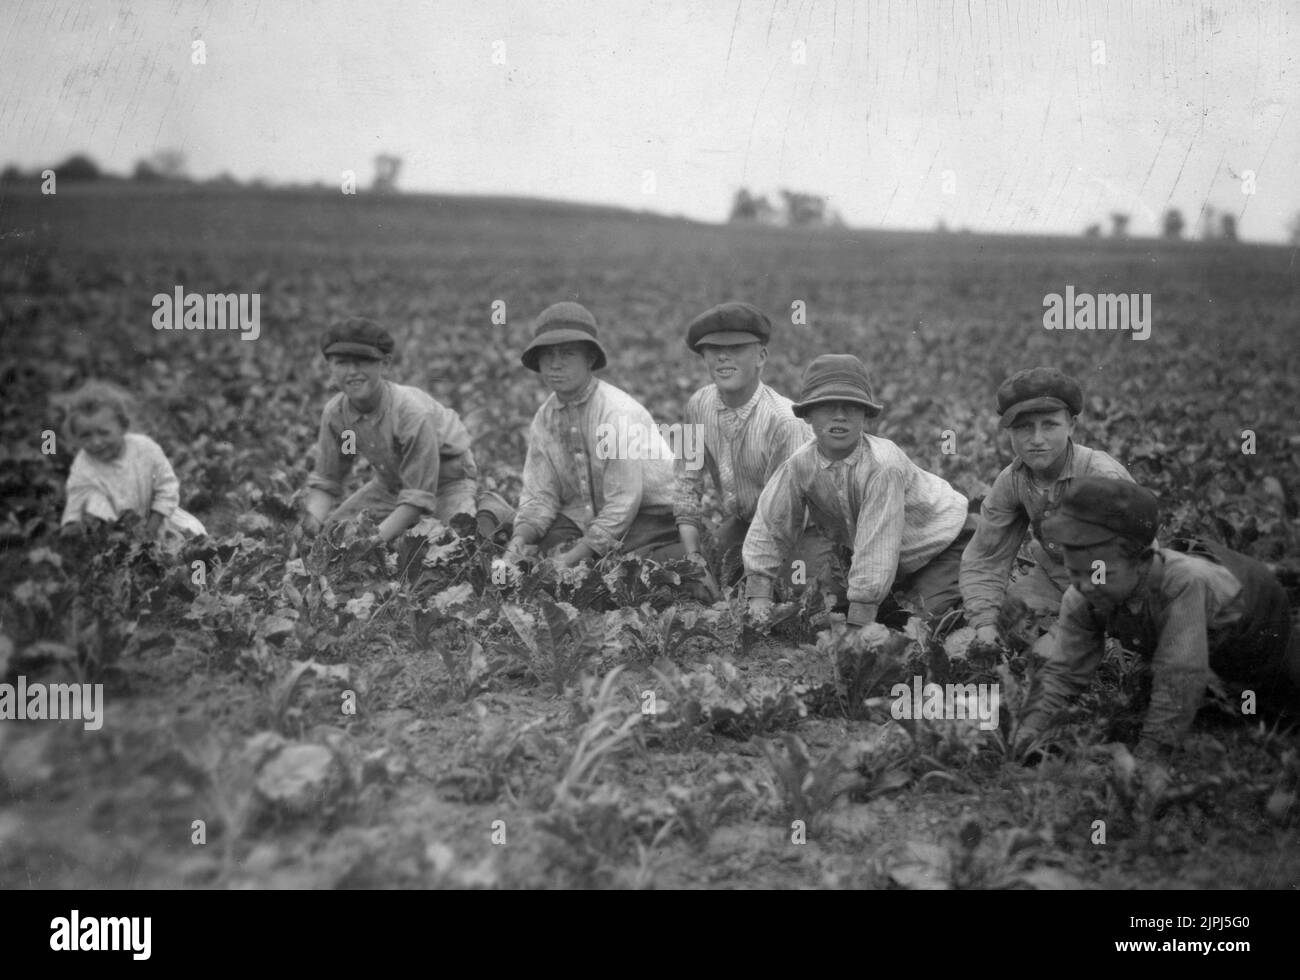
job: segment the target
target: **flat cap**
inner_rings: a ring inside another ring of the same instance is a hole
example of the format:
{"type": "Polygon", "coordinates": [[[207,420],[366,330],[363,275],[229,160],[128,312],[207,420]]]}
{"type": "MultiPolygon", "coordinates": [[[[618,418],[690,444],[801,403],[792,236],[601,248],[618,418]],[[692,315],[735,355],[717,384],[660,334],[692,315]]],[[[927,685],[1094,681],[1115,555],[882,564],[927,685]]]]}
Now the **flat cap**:
{"type": "Polygon", "coordinates": [[[327,328],[321,342],[321,350],[326,355],[345,355],[378,360],[391,354],[395,346],[395,341],[388,331],[366,318],[352,317],[335,323],[327,328]]]}
{"type": "Polygon", "coordinates": [[[800,400],[791,406],[793,413],[800,418],[805,418],[811,407],[820,402],[839,401],[862,405],[866,410],[866,417],[878,416],[884,407],[875,401],[866,368],[856,356],[845,354],[827,354],[815,358],[806,369],[803,377],[800,400]]]}
{"type": "Polygon", "coordinates": [[[1118,536],[1149,543],[1156,537],[1159,520],[1158,502],[1151,492],[1132,482],[1114,478],[1086,477],[1073,482],[1061,499],[1058,509],[1041,523],[1044,538],[1062,545],[1074,547],[1098,544],[1118,536]]]}
{"type": "Polygon", "coordinates": [[[535,320],[533,338],[521,355],[521,361],[526,368],[535,372],[539,371],[538,361],[540,348],[571,342],[588,342],[596,349],[597,357],[592,370],[599,370],[607,364],[606,352],[598,339],[598,330],[595,318],[585,307],[575,302],[565,301],[553,304],[542,311],[535,320]]]}
{"type": "Polygon", "coordinates": [[[1018,416],[1027,412],[1065,409],[1072,415],[1078,415],[1082,408],[1082,390],[1074,380],[1056,369],[1047,367],[1037,367],[1017,372],[1001,384],[997,391],[997,407],[1001,416],[1000,427],[1007,428],[1013,425],[1018,416]]]}
{"type": "Polygon", "coordinates": [[[687,329],[687,346],[694,353],[699,353],[700,343],[722,346],[730,346],[755,343],[767,344],[772,331],[771,321],[761,310],[748,303],[732,301],[717,305],[700,314],[691,321],[687,329]]]}

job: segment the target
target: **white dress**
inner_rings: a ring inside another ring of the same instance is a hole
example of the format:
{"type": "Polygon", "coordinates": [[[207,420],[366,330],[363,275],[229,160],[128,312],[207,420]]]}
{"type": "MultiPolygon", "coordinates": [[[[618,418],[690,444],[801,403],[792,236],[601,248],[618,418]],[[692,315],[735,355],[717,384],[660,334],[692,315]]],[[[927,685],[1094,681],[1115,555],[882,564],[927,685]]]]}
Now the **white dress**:
{"type": "Polygon", "coordinates": [[[62,519],[64,525],[92,516],[107,521],[116,521],[128,511],[134,511],[146,518],[154,511],[165,518],[158,534],[165,543],[178,541],[190,536],[205,534],[205,528],[199,520],[179,507],[179,482],[161,447],[145,434],[129,432],[124,435],[124,451],[115,461],[103,462],[81,450],[73,461],[67,484],[67,502],[62,519]]]}

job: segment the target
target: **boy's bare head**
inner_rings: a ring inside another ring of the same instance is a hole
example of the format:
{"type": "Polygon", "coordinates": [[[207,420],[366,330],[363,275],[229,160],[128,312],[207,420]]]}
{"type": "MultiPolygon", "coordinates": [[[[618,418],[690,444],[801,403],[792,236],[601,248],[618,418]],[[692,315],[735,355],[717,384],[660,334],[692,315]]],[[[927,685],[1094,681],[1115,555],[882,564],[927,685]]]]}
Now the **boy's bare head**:
{"type": "Polygon", "coordinates": [[[125,434],[131,425],[132,403],[130,396],[117,386],[101,381],[88,381],[74,391],[58,399],[65,412],[66,434],[94,457],[106,461],[114,459],[121,455],[125,434]]]}
{"type": "Polygon", "coordinates": [[[1076,417],[1071,415],[1066,408],[1022,412],[1018,414],[1009,429],[1013,449],[1017,456],[1036,475],[1043,478],[1054,478],[1059,476],[1066,459],[1075,426],[1076,417]]]}
{"type": "Polygon", "coordinates": [[[1154,554],[1150,541],[1144,542],[1135,538],[1117,536],[1097,544],[1063,548],[1065,567],[1071,583],[1096,610],[1108,615],[1131,598],[1141,585],[1154,554]]]}

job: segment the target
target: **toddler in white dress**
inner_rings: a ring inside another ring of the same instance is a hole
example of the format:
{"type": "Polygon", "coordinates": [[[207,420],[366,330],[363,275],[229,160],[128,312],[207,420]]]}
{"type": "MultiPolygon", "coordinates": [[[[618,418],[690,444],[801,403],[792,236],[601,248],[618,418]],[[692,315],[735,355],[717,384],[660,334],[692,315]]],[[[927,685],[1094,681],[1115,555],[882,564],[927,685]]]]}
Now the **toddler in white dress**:
{"type": "Polygon", "coordinates": [[[66,530],[91,518],[113,523],[131,510],[146,518],[146,532],[164,544],[174,546],[189,537],[206,533],[201,521],[179,507],[179,482],[162,448],[145,434],[127,431],[130,423],[129,404],[126,394],[103,382],[88,382],[67,398],[68,430],[79,449],[72,465],[67,484],[67,501],[62,519],[66,530]]]}

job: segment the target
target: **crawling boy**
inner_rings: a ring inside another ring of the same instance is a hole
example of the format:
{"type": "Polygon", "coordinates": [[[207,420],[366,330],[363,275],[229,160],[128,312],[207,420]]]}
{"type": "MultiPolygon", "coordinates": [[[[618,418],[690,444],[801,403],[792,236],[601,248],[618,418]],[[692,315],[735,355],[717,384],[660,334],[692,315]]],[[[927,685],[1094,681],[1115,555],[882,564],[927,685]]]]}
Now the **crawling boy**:
{"type": "Polygon", "coordinates": [[[999,473],[982,506],[977,530],[961,557],[960,584],[968,624],[976,628],[978,641],[991,645],[1000,641],[997,620],[1005,596],[1021,599],[1031,611],[1056,617],[1069,582],[1060,550],[1042,541],[1041,524],[1075,480],[1092,475],[1132,480],[1125,468],[1107,453],[1076,444],[1072,437],[1084,397],[1076,381],[1053,368],[1038,367],[1015,373],[997,389],[997,403],[1001,428],[1008,430],[1016,459],[999,473]],[[1013,579],[1011,567],[1027,535],[1030,539],[1029,552],[1034,564],[1013,579]]]}
{"type": "Polygon", "coordinates": [[[430,513],[446,523],[457,513],[475,514],[477,469],[470,446],[470,436],[457,414],[418,388],[389,382],[385,376],[391,366],[394,340],[387,331],[366,318],[350,318],[327,329],[320,346],[329,364],[331,380],[340,391],[324,408],[320,424],[316,466],[309,479],[304,528],[313,534],[326,523],[335,523],[366,512],[379,522],[379,538],[389,543],[430,513]],[[373,478],[336,507],[346,478],[359,454],[374,468],[373,478]]]}
{"type": "MultiPolygon", "coordinates": [[[[864,432],[865,421],[883,411],[874,399],[866,369],[854,355],[822,355],[805,370],[800,401],[792,406],[796,416],[809,420],[815,439],[793,452],[763,490],[743,549],[749,614],[758,625],[770,619],[773,582],[810,516],[831,546],[850,559],[847,580],[835,583],[848,605],[847,618],[852,627],[875,622],[882,602],[896,590],[906,593],[929,614],[941,614],[959,603],[958,572],[961,553],[974,528],[966,498],[941,478],[920,468],[893,442],[864,432]]],[[[820,568],[808,570],[809,580],[823,572],[820,568]]]]}
{"type": "Polygon", "coordinates": [[[1255,704],[1262,713],[1292,713],[1300,709],[1300,652],[1291,635],[1289,603],[1281,586],[1261,563],[1216,544],[1196,542],[1188,554],[1154,546],[1159,512],[1155,497],[1143,487],[1121,479],[1087,478],[1076,481],[1063,497],[1058,512],[1043,522],[1043,535],[1061,545],[1071,585],[1063,600],[1055,640],[1035,678],[1017,740],[1023,748],[1035,740],[1072,696],[1085,689],[1101,661],[1107,635],[1138,654],[1151,673],[1151,694],[1137,750],[1138,756],[1162,761],[1175,748],[1192,723],[1213,672],[1241,705],[1255,704]]]}

